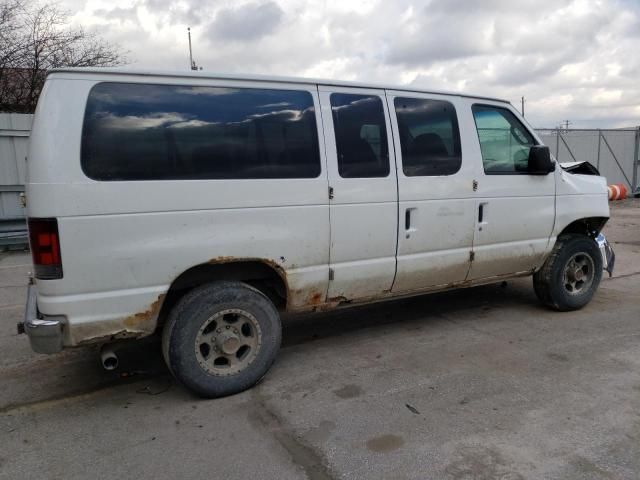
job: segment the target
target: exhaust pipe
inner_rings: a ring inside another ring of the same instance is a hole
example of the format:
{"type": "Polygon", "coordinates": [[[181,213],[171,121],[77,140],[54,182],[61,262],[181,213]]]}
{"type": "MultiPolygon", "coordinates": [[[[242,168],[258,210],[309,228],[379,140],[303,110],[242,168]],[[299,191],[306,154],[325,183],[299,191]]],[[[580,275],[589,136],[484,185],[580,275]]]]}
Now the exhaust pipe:
{"type": "Polygon", "coordinates": [[[119,362],[118,357],[113,350],[110,345],[106,345],[101,348],[100,357],[101,355],[101,362],[104,369],[108,371],[115,370],[118,366],[119,362]]]}

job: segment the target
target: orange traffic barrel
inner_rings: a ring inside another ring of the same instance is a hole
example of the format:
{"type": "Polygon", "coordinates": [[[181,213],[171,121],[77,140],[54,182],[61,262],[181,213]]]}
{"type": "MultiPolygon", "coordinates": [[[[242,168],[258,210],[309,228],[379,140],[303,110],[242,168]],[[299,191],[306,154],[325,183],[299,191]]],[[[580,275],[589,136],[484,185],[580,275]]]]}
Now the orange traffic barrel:
{"type": "Polygon", "coordinates": [[[609,200],[621,200],[626,198],[627,194],[627,187],[623,184],[614,184],[608,186],[608,196],[609,200]]]}

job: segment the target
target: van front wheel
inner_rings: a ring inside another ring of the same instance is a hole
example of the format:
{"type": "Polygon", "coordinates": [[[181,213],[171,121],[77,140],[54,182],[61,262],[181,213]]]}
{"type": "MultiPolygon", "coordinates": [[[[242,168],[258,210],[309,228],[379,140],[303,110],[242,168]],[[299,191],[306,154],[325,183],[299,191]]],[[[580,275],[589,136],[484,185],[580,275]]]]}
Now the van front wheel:
{"type": "Polygon", "coordinates": [[[591,300],[601,281],[603,265],[601,255],[597,243],[585,235],[573,234],[559,236],[551,254],[543,266],[533,277],[533,284],[536,295],[543,304],[560,311],[567,311],[580,309],[591,300]]]}
{"type": "Polygon", "coordinates": [[[281,326],[278,312],[272,302],[260,291],[243,282],[214,282],[197,288],[184,296],[171,311],[163,332],[163,352],[166,363],[173,375],[190,389],[203,397],[214,398],[238,393],[256,384],[266,373],[274,361],[281,342],[281,326]]]}

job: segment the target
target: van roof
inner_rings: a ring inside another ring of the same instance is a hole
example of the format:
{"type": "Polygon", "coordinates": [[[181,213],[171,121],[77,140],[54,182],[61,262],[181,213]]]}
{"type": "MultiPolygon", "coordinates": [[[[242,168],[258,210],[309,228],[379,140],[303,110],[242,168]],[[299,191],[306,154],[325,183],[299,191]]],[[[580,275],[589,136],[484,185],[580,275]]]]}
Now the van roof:
{"type": "Polygon", "coordinates": [[[511,103],[507,100],[493,97],[472,95],[454,92],[420,88],[411,86],[398,86],[398,85],[325,79],[250,74],[230,73],[219,73],[203,71],[177,71],[163,70],[102,67],[98,68],[84,67],[82,68],[59,68],[51,70],[48,74],[64,73],[110,75],[129,75],[153,77],[165,77],[188,78],[211,79],[242,80],[287,83],[318,84],[332,86],[338,86],[381,89],[447,95],[489,100],[511,103]]]}

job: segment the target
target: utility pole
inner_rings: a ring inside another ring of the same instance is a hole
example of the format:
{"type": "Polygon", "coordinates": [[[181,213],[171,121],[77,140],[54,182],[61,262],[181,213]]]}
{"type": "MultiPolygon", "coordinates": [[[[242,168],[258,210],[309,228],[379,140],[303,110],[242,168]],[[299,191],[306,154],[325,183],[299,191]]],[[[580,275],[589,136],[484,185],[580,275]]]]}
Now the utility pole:
{"type": "Polygon", "coordinates": [[[525,110],[524,106],[525,102],[525,98],[523,95],[521,98],[521,113],[524,118],[525,114],[525,110]]]}
{"type": "Polygon", "coordinates": [[[190,69],[196,71],[199,69],[202,70],[202,67],[198,68],[198,67],[193,59],[192,52],[192,47],[191,38],[190,27],[188,27],[188,35],[189,51],[190,65],[190,69]]]}
{"type": "Polygon", "coordinates": [[[569,129],[569,125],[571,124],[570,120],[564,120],[565,128],[565,130],[568,130],[569,129]]]}

